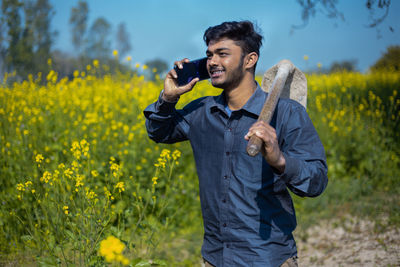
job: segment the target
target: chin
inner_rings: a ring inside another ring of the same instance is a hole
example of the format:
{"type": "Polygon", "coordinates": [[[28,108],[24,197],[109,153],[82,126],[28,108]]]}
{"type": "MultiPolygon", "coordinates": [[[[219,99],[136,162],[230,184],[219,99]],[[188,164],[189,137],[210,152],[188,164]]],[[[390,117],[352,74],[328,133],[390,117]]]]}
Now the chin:
{"type": "Polygon", "coordinates": [[[214,87],[224,89],[225,87],[225,83],[223,82],[217,81],[213,81],[211,78],[211,83],[214,87]]]}

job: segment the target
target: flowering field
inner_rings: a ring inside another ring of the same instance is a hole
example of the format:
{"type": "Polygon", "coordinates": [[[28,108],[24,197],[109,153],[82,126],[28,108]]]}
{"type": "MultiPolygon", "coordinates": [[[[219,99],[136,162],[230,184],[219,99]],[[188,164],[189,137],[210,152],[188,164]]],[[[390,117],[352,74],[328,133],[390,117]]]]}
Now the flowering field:
{"type": "MultiPolygon", "coordinates": [[[[95,60],[86,72],[75,72],[73,80],[57,79],[57,73],[51,72],[45,77],[39,76],[20,83],[9,83],[6,76],[0,88],[0,202],[0,263],[56,265],[103,265],[107,264],[141,266],[191,266],[199,264],[202,227],[197,178],[189,144],[162,145],[150,142],[145,131],[143,109],[156,100],[162,87],[162,81],[147,81],[144,76],[127,74],[96,76],[100,63],[95,60]]],[[[308,111],[326,148],[329,168],[330,185],[321,200],[305,200],[295,197],[295,203],[301,225],[310,209],[317,210],[339,199],[344,202],[352,200],[347,195],[362,196],[379,192],[391,197],[399,193],[400,159],[399,155],[400,123],[399,73],[384,72],[370,74],[348,73],[308,76],[308,111]]],[[[206,95],[216,95],[221,92],[205,81],[198,84],[193,91],[181,97],[180,106],[195,98],[206,95]]],[[[394,221],[399,218],[388,214],[394,221]]]]}

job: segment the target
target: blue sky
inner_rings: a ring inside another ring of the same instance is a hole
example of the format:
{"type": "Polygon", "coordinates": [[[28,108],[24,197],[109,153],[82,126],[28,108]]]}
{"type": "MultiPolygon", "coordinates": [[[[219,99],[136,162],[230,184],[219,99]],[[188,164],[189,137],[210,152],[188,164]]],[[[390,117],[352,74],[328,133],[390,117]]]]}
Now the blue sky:
{"type": "MultiPolygon", "coordinates": [[[[388,45],[400,45],[400,20],[395,18],[400,12],[400,1],[393,1],[388,18],[380,26],[381,38],[377,38],[377,30],[365,27],[368,23],[369,14],[365,7],[365,0],[340,0],[338,8],[344,15],[345,21],[329,19],[320,13],[310,20],[309,25],[290,34],[291,25],[301,25],[301,9],[295,0],[220,0],[216,1],[206,0],[199,1],[191,0],[171,0],[167,1],[159,0],[88,0],[89,10],[89,25],[98,17],[103,17],[111,23],[115,34],[118,23],[125,22],[131,38],[132,50],[130,54],[133,62],[143,63],[148,60],[160,58],[172,65],[175,60],[187,57],[191,60],[205,56],[206,47],[202,39],[204,31],[210,26],[217,25],[224,21],[241,20],[249,20],[255,22],[261,30],[264,40],[257,69],[262,72],[284,58],[291,60],[296,66],[303,70],[316,68],[318,62],[324,67],[329,67],[333,61],[350,60],[354,59],[358,62],[357,66],[360,71],[366,71],[386,50],[388,45]],[[389,32],[389,25],[395,29],[395,33],[389,32]],[[310,56],[308,62],[303,59],[304,55],[310,56]]],[[[50,0],[56,12],[52,20],[52,28],[58,31],[55,47],[66,52],[73,54],[70,31],[68,22],[71,8],[77,5],[78,0],[50,0]]]]}

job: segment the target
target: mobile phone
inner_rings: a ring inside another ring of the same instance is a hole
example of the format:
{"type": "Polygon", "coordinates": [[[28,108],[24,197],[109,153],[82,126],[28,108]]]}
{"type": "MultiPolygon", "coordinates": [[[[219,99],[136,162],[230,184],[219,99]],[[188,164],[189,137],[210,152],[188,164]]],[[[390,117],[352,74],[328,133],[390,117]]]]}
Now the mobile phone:
{"type": "Polygon", "coordinates": [[[180,86],[182,86],[188,83],[195,78],[199,78],[199,80],[204,80],[210,78],[209,74],[208,73],[206,65],[207,63],[207,57],[195,60],[194,60],[187,63],[183,63],[183,67],[184,68],[180,69],[176,66],[174,68],[177,73],[178,79],[177,79],[179,87],[180,86]]]}

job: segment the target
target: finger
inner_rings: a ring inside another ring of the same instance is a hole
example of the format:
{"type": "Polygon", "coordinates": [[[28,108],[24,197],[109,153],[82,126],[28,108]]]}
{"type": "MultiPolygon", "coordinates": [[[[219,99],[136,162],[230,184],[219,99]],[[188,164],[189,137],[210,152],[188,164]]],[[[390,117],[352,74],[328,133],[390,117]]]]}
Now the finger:
{"type": "Polygon", "coordinates": [[[257,137],[259,133],[260,134],[259,132],[264,130],[263,129],[259,127],[253,127],[251,128],[250,128],[248,132],[245,136],[245,139],[248,140],[252,137],[250,136],[256,135],[257,137]]]}
{"type": "Polygon", "coordinates": [[[186,86],[192,89],[194,86],[199,80],[199,78],[195,77],[197,78],[195,78],[189,82],[186,86]]]}
{"type": "Polygon", "coordinates": [[[194,78],[194,79],[189,82],[189,83],[185,85],[180,87],[179,89],[182,90],[182,93],[187,92],[191,90],[192,90],[195,85],[199,80],[199,78],[194,78]]]}
{"type": "Polygon", "coordinates": [[[264,141],[262,142],[268,143],[276,139],[276,135],[272,127],[270,128],[265,127],[265,125],[255,124],[257,125],[254,125],[250,128],[248,133],[245,135],[245,139],[247,140],[251,138],[250,137],[254,135],[258,137],[264,141]]]}
{"type": "Polygon", "coordinates": [[[184,58],[184,59],[177,61],[174,62],[174,65],[178,67],[180,69],[184,68],[183,67],[183,63],[187,63],[191,61],[187,58],[184,58]]]}
{"type": "Polygon", "coordinates": [[[253,135],[255,131],[260,130],[266,129],[267,128],[263,125],[259,123],[261,122],[257,122],[253,124],[249,129],[247,134],[245,134],[250,136],[253,135]]]}
{"type": "Polygon", "coordinates": [[[256,122],[252,125],[251,126],[249,130],[255,128],[262,127],[266,128],[270,125],[267,124],[263,121],[258,121],[256,122]]]}
{"type": "Polygon", "coordinates": [[[260,127],[268,129],[273,129],[273,127],[264,121],[257,121],[257,122],[253,124],[253,126],[258,127],[260,127]]]}
{"type": "Polygon", "coordinates": [[[171,77],[173,77],[175,79],[179,78],[178,77],[176,72],[175,69],[173,69],[170,71],[171,77]]]}
{"type": "Polygon", "coordinates": [[[254,130],[263,129],[261,130],[266,131],[272,134],[272,135],[276,133],[275,129],[271,126],[265,122],[264,121],[260,121],[255,123],[250,127],[249,131],[250,133],[254,131],[254,130]]]}
{"type": "Polygon", "coordinates": [[[175,66],[180,69],[182,69],[183,68],[182,61],[175,61],[174,63],[174,67],[175,66]]]}
{"type": "Polygon", "coordinates": [[[254,135],[255,136],[259,138],[264,141],[266,140],[264,139],[266,139],[268,135],[261,129],[256,129],[250,133],[250,137],[254,135]]]}

